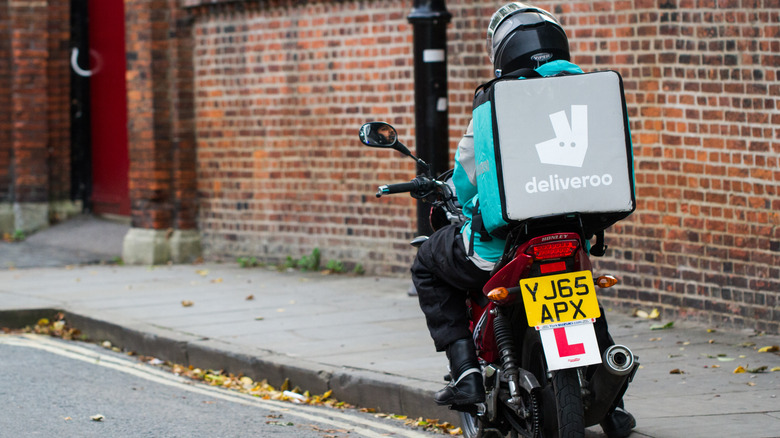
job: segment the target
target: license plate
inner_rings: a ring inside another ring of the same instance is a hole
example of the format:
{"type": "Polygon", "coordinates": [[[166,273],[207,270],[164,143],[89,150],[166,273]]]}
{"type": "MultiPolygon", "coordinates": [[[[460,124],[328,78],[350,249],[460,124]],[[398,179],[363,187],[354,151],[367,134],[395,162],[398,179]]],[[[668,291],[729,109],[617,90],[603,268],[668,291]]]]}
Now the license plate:
{"type": "Polygon", "coordinates": [[[522,279],[519,284],[522,290],[523,299],[529,326],[534,327],[542,325],[592,319],[601,316],[596,295],[594,282],[590,271],[580,271],[555,275],[522,279]]]}

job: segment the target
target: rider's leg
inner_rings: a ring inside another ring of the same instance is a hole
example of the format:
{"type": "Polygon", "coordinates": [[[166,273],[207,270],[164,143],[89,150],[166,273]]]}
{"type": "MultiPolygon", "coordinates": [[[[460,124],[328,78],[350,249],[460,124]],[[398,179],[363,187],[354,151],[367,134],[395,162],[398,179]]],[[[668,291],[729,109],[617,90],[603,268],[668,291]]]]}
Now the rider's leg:
{"type": "Polygon", "coordinates": [[[437,351],[446,351],[450,362],[452,380],[448,386],[435,395],[435,400],[440,404],[470,404],[484,401],[484,389],[469,326],[468,309],[466,303],[468,290],[479,290],[489,278],[489,273],[476,267],[466,256],[462,240],[457,227],[451,226],[443,228],[431,236],[418,250],[418,254],[412,267],[412,277],[418,294],[418,298],[437,351]]]}

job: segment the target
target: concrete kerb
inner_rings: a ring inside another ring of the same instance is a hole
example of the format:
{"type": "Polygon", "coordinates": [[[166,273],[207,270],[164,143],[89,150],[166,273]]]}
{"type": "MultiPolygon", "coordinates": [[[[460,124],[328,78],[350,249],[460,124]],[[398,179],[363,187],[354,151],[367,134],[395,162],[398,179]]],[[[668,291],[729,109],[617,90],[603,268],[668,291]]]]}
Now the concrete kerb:
{"type": "Polygon", "coordinates": [[[102,318],[86,316],[78,311],[44,308],[0,311],[0,326],[15,328],[33,325],[41,318],[51,318],[59,312],[64,313],[69,325],[76,328],[89,339],[97,342],[108,341],[114,346],[143,355],[183,365],[190,365],[204,369],[221,369],[236,375],[245,375],[255,379],[264,379],[278,388],[287,378],[292,386],[318,395],[332,389],[332,396],[340,401],[364,408],[373,408],[379,412],[434,419],[454,423],[458,421],[456,412],[432,403],[433,393],[439,388],[426,381],[412,381],[402,377],[359,369],[332,366],[291,357],[268,350],[254,349],[247,352],[247,348],[124,319],[118,316],[105,314],[102,318]]]}

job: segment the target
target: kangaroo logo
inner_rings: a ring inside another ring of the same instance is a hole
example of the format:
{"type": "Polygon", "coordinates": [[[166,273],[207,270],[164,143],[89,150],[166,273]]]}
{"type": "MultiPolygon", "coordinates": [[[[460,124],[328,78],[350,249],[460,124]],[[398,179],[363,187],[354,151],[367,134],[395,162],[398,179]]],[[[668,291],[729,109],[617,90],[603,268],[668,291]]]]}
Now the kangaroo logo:
{"type": "Polygon", "coordinates": [[[561,111],[548,115],[556,137],[535,145],[541,162],[547,164],[577,167],[582,167],[588,147],[588,126],[587,105],[571,105],[571,123],[570,125],[565,111],[561,111]]]}

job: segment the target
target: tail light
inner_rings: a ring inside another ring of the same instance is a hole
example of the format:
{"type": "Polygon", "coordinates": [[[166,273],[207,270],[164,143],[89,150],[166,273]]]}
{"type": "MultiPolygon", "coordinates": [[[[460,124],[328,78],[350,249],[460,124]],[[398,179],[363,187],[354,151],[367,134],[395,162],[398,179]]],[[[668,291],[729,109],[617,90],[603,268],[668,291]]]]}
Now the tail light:
{"type": "Polygon", "coordinates": [[[580,245],[576,240],[562,240],[552,242],[534,245],[529,248],[526,253],[531,256],[537,261],[543,260],[558,259],[573,256],[580,245]]]}

